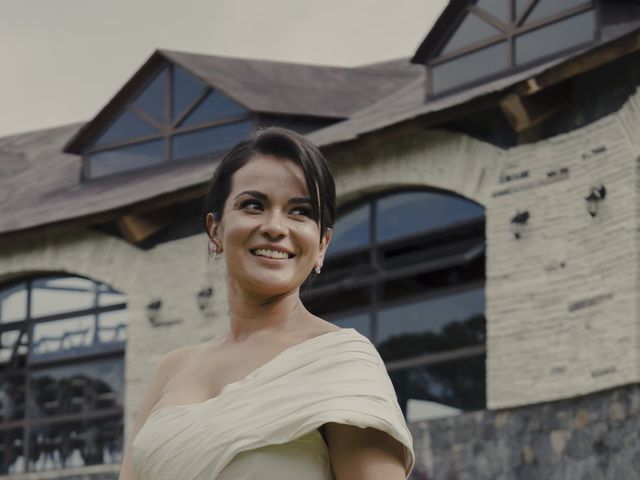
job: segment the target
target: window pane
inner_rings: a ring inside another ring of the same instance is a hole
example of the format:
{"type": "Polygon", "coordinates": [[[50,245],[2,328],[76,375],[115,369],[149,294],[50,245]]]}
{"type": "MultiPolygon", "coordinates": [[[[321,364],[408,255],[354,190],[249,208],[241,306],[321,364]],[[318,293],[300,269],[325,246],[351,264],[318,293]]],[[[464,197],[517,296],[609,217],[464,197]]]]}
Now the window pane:
{"type": "Polygon", "coordinates": [[[136,99],[131,103],[162,123],[167,123],[166,114],[167,81],[168,75],[166,67],[154,78],[146,89],[142,91],[136,99]]]}
{"type": "Polygon", "coordinates": [[[13,350],[15,344],[18,340],[20,336],[21,332],[20,330],[11,330],[0,333],[0,365],[6,363],[10,361],[13,350]]]}
{"type": "Polygon", "coordinates": [[[462,359],[421,367],[390,371],[390,377],[395,388],[401,406],[406,412],[406,404],[409,399],[421,400],[436,403],[430,407],[436,414],[445,406],[467,411],[484,409],[486,405],[485,380],[485,355],[480,355],[462,359]]]}
{"type": "Polygon", "coordinates": [[[119,304],[126,304],[126,297],[122,294],[114,290],[108,286],[103,284],[98,286],[98,298],[97,302],[98,306],[107,306],[119,304]]]}
{"type": "Polygon", "coordinates": [[[441,55],[447,54],[461,48],[470,46],[475,43],[492,37],[500,34],[502,32],[472,13],[468,13],[467,15],[451,38],[443,49],[441,55]]]}
{"type": "Polygon", "coordinates": [[[31,358],[43,359],[59,358],[65,356],[71,356],[92,352],[91,348],[93,344],[96,320],[94,315],[68,319],[34,324],[33,342],[30,354],[31,358]]]}
{"type": "Polygon", "coordinates": [[[559,13],[565,10],[592,3],[588,0],[539,0],[538,3],[527,18],[525,24],[533,22],[559,13]]]}
{"type": "Polygon", "coordinates": [[[571,48],[592,41],[595,36],[595,14],[592,10],[573,17],[519,36],[515,39],[516,59],[517,65],[523,65],[550,55],[554,55],[571,48]]]}
{"type": "Polygon", "coordinates": [[[204,91],[206,87],[203,83],[191,74],[187,72],[179,66],[174,65],[173,104],[172,108],[173,114],[172,121],[179,117],[204,91]]]}
{"type": "Polygon", "coordinates": [[[463,56],[442,64],[436,65],[432,67],[433,92],[438,93],[454,88],[463,84],[478,80],[491,75],[496,74],[508,68],[509,64],[508,47],[506,42],[502,42],[497,44],[463,56]]]}
{"type": "Polygon", "coordinates": [[[185,120],[181,123],[180,127],[191,126],[240,115],[247,113],[247,110],[229,99],[217,91],[213,91],[203,100],[185,120]]]}
{"type": "Polygon", "coordinates": [[[128,317],[127,310],[121,310],[99,314],[98,340],[102,349],[103,349],[109,346],[123,348],[127,338],[127,329],[128,317]]]}
{"type": "Polygon", "coordinates": [[[26,319],[27,311],[27,296],[26,283],[21,283],[5,288],[0,291],[0,322],[4,323],[12,321],[18,321],[26,319]]]}
{"type": "Polygon", "coordinates": [[[172,138],[173,150],[173,158],[178,160],[188,158],[200,156],[220,151],[229,148],[246,136],[251,132],[253,126],[248,122],[241,122],[239,123],[227,124],[202,130],[176,135],[172,138]]]}
{"type": "Polygon", "coordinates": [[[369,306],[371,302],[371,289],[368,285],[363,287],[353,288],[336,293],[330,294],[320,295],[310,298],[305,298],[304,303],[307,308],[315,315],[322,317],[336,313],[351,310],[361,310],[369,306]]]}
{"type": "Polygon", "coordinates": [[[90,280],[74,277],[76,278],[52,278],[35,280],[32,285],[31,313],[32,317],[41,317],[59,313],[77,311],[91,308],[95,306],[96,292],[96,283],[90,280]]]}
{"type": "Polygon", "coordinates": [[[25,417],[25,387],[24,376],[22,373],[14,372],[7,368],[0,377],[0,422],[4,423],[13,420],[19,420],[25,417]]]}
{"type": "Polygon", "coordinates": [[[382,357],[386,361],[408,358],[423,354],[455,349],[484,343],[485,337],[485,321],[484,317],[485,301],[483,288],[461,292],[381,309],[378,315],[376,345],[382,357]]]}
{"type": "Polygon", "coordinates": [[[29,404],[29,416],[33,418],[54,417],[66,414],[91,413],[103,410],[123,407],[124,375],[124,362],[122,358],[118,358],[68,366],[35,370],[31,375],[30,384],[32,397],[29,404]]]}
{"type": "Polygon", "coordinates": [[[25,462],[23,440],[23,432],[20,428],[12,430],[0,431],[0,474],[7,475],[17,474],[25,472],[25,462]]]}
{"type": "Polygon", "coordinates": [[[362,313],[360,314],[349,315],[336,317],[331,319],[331,322],[342,328],[354,328],[363,335],[371,339],[371,318],[369,313],[362,313]]]}
{"type": "Polygon", "coordinates": [[[335,223],[333,231],[333,237],[328,250],[328,255],[332,255],[352,249],[369,245],[371,241],[370,236],[370,229],[371,207],[369,203],[367,203],[339,217],[335,223]]]}
{"type": "Polygon", "coordinates": [[[472,202],[446,194],[426,192],[408,192],[385,197],[377,201],[377,213],[376,234],[378,242],[383,242],[420,233],[438,230],[457,223],[484,217],[484,209],[472,202]]]}
{"type": "Polygon", "coordinates": [[[134,170],[164,163],[164,143],[161,139],[156,141],[147,142],[93,154],[88,158],[90,167],[89,169],[91,178],[95,178],[130,170],[134,170]]]}
{"type": "Polygon", "coordinates": [[[122,462],[123,428],[123,422],[121,416],[108,418],[80,421],[40,426],[32,428],[30,439],[30,456],[29,469],[37,472],[49,470],[78,467],[101,464],[116,464],[122,462]]]}
{"type": "Polygon", "coordinates": [[[134,113],[130,111],[124,111],[93,144],[92,147],[98,147],[147,135],[158,134],[158,130],[143,120],[134,113]]]}
{"type": "Polygon", "coordinates": [[[512,0],[478,0],[476,5],[482,9],[493,15],[499,19],[506,23],[510,23],[509,14],[508,3],[512,0]]]}

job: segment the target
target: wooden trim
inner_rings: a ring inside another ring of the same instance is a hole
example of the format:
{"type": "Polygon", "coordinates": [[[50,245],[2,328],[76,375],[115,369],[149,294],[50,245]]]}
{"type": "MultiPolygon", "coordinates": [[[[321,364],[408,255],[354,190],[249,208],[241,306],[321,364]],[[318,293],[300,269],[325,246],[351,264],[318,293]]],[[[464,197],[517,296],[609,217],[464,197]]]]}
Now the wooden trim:
{"type": "Polygon", "coordinates": [[[175,130],[180,123],[196,109],[199,105],[209,94],[213,92],[213,89],[209,88],[205,88],[204,92],[196,98],[196,99],[174,122],[173,121],[171,127],[175,130]]]}
{"type": "Polygon", "coordinates": [[[468,11],[474,14],[480,18],[487,23],[500,30],[506,33],[511,30],[511,25],[505,23],[488,12],[472,4],[468,5],[468,11]]]}
{"type": "Polygon", "coordinates": [[[140,108],[133,104],[130,104],[125,107],[124,111],[128,110],[132,112],[143,119],[144,121],[148,123],[162,133],[167,128],[162,124],[158,123],[158,122],[154,117],[150,115],[140,108]]]}
{"type": "MultiPolygon", "coordinates": [[[[514,23],[516,27],[517,27],[521,26],[526,18],[533,9],[538,3],[539,0],[529,0],[529,2],[524,11],[515,21],[514,23]]],[[[517,12],[514,7],[514,18],[517,14],[517,12]]],[[[514,2],[516,1],[518,0],[514,0],[514,2]]]]}

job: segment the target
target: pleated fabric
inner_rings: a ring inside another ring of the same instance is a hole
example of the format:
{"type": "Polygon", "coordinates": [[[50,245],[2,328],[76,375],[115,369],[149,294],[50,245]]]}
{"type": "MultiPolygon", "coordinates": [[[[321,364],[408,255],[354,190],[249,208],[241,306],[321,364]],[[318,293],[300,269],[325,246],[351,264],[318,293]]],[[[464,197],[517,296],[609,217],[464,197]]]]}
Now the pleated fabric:
{"type": "Polygon", "coordinates": [[[401,443],[404,449],[404,463],[407,479],[415,461],[412,438],[398,404],[394,389],[378,352],[368,339],[352,328],[331,331],[288,348],[241,380],[226,385],[219,395],[200,403],[162,407],[152,413],[132,443],[133,466],[138,480],[276,480],[333,480],[327,447],[317,429],[327,422],[374,428],[386,432],[401,443]]]}

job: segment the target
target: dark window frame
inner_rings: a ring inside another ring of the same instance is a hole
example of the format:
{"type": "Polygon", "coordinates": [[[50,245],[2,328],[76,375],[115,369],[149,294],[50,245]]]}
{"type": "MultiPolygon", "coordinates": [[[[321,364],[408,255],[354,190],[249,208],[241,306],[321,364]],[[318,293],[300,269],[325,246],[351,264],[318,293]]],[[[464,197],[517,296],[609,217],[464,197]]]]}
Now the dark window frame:
{"type": "MultiPolygon", "coordinates": [[[[136,93],[121,108],[116,115],[120,115],[127,111],[135,115],[140,119],[159,131],[158,133],[139,136],[94,147],[90,144],[83,152],[82,180],[87,180],[109,177],[123,173],[143,170],[149,168],[155,168],[172,163],[177,163],[206,157],[217,152],[209,152],[205,154],[177,160],[173,158],[172,145],[172,138],[177,135],[203,130],[219,126],[243,122],[248,122],[254,130],[257,125],[255,117],[251,111],[247,109],[246,113],[227,117],[184,127],[179,125],[216,89],[203,83],[204,89],[179,116],[172,120],[175,90],[174,89],[175,64],[168,63],[162,65],[153,72],[136,93]],[[139,145],[154,140],[162,140],[164,147],[164,158],[158,164],[148,167],[134,168],[96,177],[92,175],[90,158],[93,154],[102,153],[121,148],[139,145]],[[163,124],[135,104],[136,98],[147,89],[164,70],[166,70],[166,91],[164,97],[165,118],[169,120],[163,124]]],[[[97,139],[113,125],[113,120],[96,134],[95,139],[97,139]]],[[[119,117],[114,116],[114,121],[119,117]]]]}
{"type": "Polygon", "coordinates": [[[437,54],[426,62],[427,78],[427,97],[433,99],[453,94],[504,76],[522,71],[545,62],[560,55],[576,51],[597,42],[600,38],[601,26],[600,2],[593,0],[586,1],[583,5],[563,10],[528,24],[523,24],[541,0],[531,0],[521,15],[516,18],[516,0],[506,0],[508,5],[511,21],[508,25],[501,20],[471,2],[463,9],[457,21],[453,23],[448,32],[436,46],[435,50],[437,54]],[[523,34],[549,26],[592,10],[595,14],[595,20],[593,40],[570,48],[562,49],[554,53],[520,65],[516,65],[516,52],[515,48],[516,38],[523,34]],[[476,79],[472,79],[452,88],[445,88],[437,92],[433,92],[433,68],[502,42],[507,42],[508,52],[508,67],[500,72],[476,79]],[[448,42],[457,31],[467,15],[475,15],[503,33],[496,35],[455,50],[444,55],[440,54],[448,42]]]}
{"type": "MultiPolygon", "coordinates": [[[[30,470],[31,444],[31,429],[38,427],[76,421],[89,422],[104,419],[120,419],[121,429],[124,421],[124,405],[101,409],[90,412],[59,414],[50,417],[30,418],[29,405],[33,394],[31,382],[32,375],[43,370],[71,365],[79,366],[93,363],[100,360],[125,360],[126,343],[120,347],[102,351],[87,352],[87,354],[44,359],[31,358],[32,339],[35,325],[59,320],[126,310],[127,306],[126,302],[97,307],[97,296],[93,307],[85,309],[38,316],[33,316],[32,311],[34,282],[47,279],[77,278],[93,282],[96,289],[106,286],[109,292],[121,294],[110,286],[86,277],[61,273],[53,273],[17,279],[1,285],[0,291],[24,284],[24,290],[27,294],[26,299],[27,304],[24,319],[0,323],[0,334],[9,331],[20,330],[14,344],[11,356],[6,362],[0,365],[0,378],[22,377],[24,393],[24,411],[21,419],[0,420],[0,433],[18,429],[22,430],[22,454],[24,461],[24,473],[36,473],[40,470],[30,470]],[[21,353],[19,347],[24,347],[21,353]]],[[[4,469],[8,466],[5,457],[1,461],[4,469]]],[[[5,456],[8,448],[5,444],[4,452],[5,456]]],[[[59,286],[52,290],[62,290],[59,286]]],[[[8,472],[1,472],[1,476],[8,472]]]]}

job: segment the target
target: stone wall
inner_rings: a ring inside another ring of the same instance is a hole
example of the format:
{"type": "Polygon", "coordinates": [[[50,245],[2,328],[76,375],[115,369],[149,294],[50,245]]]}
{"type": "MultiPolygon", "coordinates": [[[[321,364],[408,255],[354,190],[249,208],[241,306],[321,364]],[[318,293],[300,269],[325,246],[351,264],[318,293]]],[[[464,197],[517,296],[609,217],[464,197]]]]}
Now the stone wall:
{"type": "Polygon", "coordinates": [[[460,416],[415,423],[410,426],[414,439],[417,461],[412,480],[628,480],[640,478],[640,385],[618,388],[578,398],[500,411],[484,411],[465,414],[460,416]]]}

